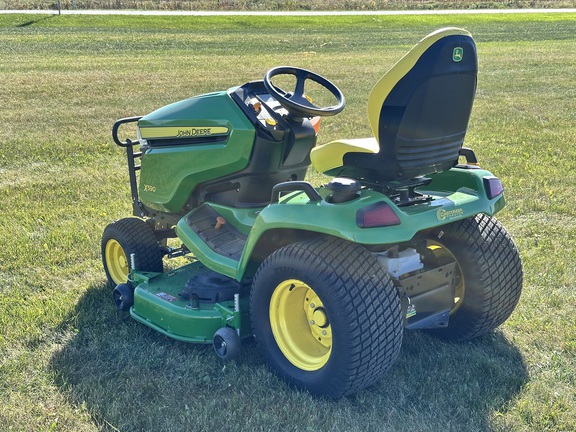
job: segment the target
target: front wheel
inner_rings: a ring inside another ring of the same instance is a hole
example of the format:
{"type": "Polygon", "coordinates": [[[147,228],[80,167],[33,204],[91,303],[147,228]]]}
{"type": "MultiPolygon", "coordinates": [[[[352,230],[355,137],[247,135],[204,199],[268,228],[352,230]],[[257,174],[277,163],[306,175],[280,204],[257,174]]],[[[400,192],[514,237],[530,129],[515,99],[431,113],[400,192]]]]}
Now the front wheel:
{"type": "Polygon", "coordinates": [[[428,257],[434,259],[442,259],[447,257],[456,261],[457,268],[454,303],[451,313],[448,326],[444,328],[431,330],[431,332],[443,338],[454,341],[465,341],[482,335],[494,329],[505,321],[515,309],[521,295],[523,275],[521,262],[518,250],[511,237],[499,221],[492,217],[480,214],[473,218],[466,219],[434,229],[428,236],[428,257]]]}
{"type": "Polygon", "coordinates": [[[101,246],[103,264],[109,284],[115,286],[126,282],[130,271],[130,255],[135,254],[137,269],[142,271],[157,272],[163,272],[162,252],[153,230],[147,223],[140,219],[134,218],[124,218],[109,224],[105,229],[102,237],[101,246]]]}
{"type": "Polygon", "coordinates": [[[362,246],[333,238],[320,238],[286,246],[276,251],[262,263],[254,279],[250,307],[253,330],[259,349],[272,370],[290,383],[314,394],[337,398],[353,393],[372,384],[386,373],[398,357],[402,339],[403,327],[400,301],[396,290],[389,277],[371,254],[362,246]]]}

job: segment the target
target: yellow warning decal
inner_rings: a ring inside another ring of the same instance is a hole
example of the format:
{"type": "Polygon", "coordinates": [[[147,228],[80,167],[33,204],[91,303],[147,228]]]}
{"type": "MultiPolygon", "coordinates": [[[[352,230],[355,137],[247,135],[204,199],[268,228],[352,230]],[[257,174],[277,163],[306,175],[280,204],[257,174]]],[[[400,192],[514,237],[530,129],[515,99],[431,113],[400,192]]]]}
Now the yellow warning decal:
{"type": "Polygon", "coordinates": [[[196,138],[212,136],[227,135],[229,130],[227,127],[199,126],[192,127],[144,127],[140,129],[141,137],[145,139],[166,138],[196,138]]]}

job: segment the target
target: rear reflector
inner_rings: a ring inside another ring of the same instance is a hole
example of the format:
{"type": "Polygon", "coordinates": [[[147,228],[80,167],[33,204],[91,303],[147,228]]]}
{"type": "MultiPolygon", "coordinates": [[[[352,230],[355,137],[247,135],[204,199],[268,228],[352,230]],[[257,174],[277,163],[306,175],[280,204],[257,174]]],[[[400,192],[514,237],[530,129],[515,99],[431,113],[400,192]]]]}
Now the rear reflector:
{"type": "Polygon", "coordinates": [[[496,177],[492,176],[484,176],[483,179],[484,185],[488,198],[492,199],[496,197],[502,193],[504,189],[501,180],[496,177]]]}
{"type": "Polygon", "coordinates": [[[357,211],[356,218],[357,225],[362,228],[368,228],[375,227],[399,225],[401,222],[399,218],[391,207],[386,202],[380,202],[360,209],[357,211]]]}

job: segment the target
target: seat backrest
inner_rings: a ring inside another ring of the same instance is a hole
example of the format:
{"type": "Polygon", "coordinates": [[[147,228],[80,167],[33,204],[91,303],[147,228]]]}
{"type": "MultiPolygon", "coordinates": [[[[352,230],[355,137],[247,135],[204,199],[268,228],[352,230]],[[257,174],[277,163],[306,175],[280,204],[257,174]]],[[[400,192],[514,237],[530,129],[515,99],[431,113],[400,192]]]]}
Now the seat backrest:
{"type": "Polygon", "coordinates": [[[446,170],[456,165],[466,132],[475,94],[477,78],[477,60],[475,43],[467,31],[455,28],[445,28],[432,33],[423,39],[389,70],[374,87],[370,94],[368,104],[369,118],[373,132],[379,144],[379,153],[374,155],[364,154],[350,155],[350,163],[358,168],[374,173],[381,179],[390,180],[409,179],[446,170]]]}

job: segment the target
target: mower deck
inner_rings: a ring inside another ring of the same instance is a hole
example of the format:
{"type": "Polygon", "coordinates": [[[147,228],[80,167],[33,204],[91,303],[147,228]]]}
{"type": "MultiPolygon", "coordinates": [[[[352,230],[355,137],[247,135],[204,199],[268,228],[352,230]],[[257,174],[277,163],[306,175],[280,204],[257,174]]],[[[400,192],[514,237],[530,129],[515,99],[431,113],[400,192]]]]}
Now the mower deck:
{"type": "Polygon", "coordinates": [[[220,328],[228,326],[238,330],[241,337],[251,336],[249,320],[248,302],[243,292],[249,288],[246,284],[242,284],[213,272],[197,261],[163,274],[147,273],[136,273],[135,278],[137,285],[134,292],[134,305],[130,311],[131,316],[138,321],[172,338],[187,342],[212,344],[214,333],[220,328]]]}

